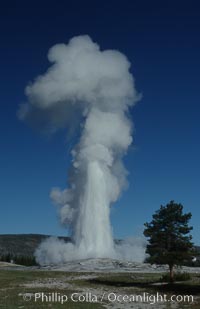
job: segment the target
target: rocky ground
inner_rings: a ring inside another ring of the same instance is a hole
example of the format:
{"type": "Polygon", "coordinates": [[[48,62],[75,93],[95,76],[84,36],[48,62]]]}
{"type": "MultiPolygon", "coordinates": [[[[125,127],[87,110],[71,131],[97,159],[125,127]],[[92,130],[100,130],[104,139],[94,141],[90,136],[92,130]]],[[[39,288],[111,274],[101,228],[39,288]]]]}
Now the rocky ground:
{"type": "MultiPolygon", "coordinates": [[[[69,262],[65,263],[64,265],[50,266],[43,266],[42,269],[56,270],[63,271],[75,271],[82,272],[86,271],[87,272],[91,271],[100,272],[142,272],[146,273],[155,272],[164,272],[168,270],[168,266],[166,265],[159,265],[144,263],[130,262],[111,259],[105,259],[91,259],[69,262]]],[[[184,266],[182,267],[178,267],[179,271],[184,272],[200,273],[200,267],[188,267],[184,266]]]]}
{"type": "MultiPolygon", "coordinates": [[[[192,295],[194,286],[199,290],[194,289],[194,303],[163,302],[159,300],[154,302],[154,297],[158,291],[162,296],[165,292],[162,287],[163,283],[159,282],[159,277],[169,269],[166,265],[154,265],[108,259],[89,259],[70,262],[58,266],[50,265],[39,267],[23,267],[18,265],[2,262],[0,264],[0,271],[3,276],[5,273],[5,283],[9,277],[15,276],[10,281],[9,289],[6,289],[3,285],[2,294],[9,299],[16,293],[13,303],[20,300],[20,308],[30,308],[28,307],[23,307],[23,299],[26,294],[30,297],[34,298],[34,291],[43,291],[63,293],[67,293],[68,297],[74,293],[84,298],[88,294],[97,296],[97,303],[92,304],[92,307],[88,307],[89,302],[78,303],[74,303],[70,300],[67,304],[68,308],[79,308],[83,308],[132,309],[130,308],[139,309],[181,309],[200,308],[200,293],[199,289],[200,281],[200,268],[192,267],[181,267],[176,270],[180,272],[188,272],[192,274],[192,280],[188,284],[188,293],[192,295]],[[140,301],[131,300],[138,295],[144,295],[144,293],[149,296],[153,297],[151,302],[147,299],[140,301]],[[115,296],[120,298],[113,302],[115,296]],[[13,287],[13,293],[10,292],[13,287]],[[125,301],[122,299],[125,295],[125,301]]],[[[185,294],[186,290],[177,290],[182,288],[182,283],[177,285],[177,289],[167,292],[168,298],[173,293],[179,295],[185,294]]],[[[34,308],[43,308],[42,303],[38,303],[39,307],[34,308]]],[[[9,304],[8,308],[19,308],[19,306],[13,307],[9,304]]],[[[54,308],[60,308],[59,305],[55,307],[54,303],[54,308]]],[[[47,307],[51,307],[50,303],[47,307]]]]}

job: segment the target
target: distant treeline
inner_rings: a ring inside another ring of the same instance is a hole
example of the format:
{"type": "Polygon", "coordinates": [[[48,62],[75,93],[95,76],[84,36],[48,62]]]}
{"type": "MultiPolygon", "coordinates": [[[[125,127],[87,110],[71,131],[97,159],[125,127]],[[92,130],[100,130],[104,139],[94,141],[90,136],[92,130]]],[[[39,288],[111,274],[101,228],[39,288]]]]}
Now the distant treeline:
{"type": "Polygon", "coordinates": [[[38,265],[34,256],[33,255],[31,256],[15,255],[10,254],[7,254],[0,256],[0,261],[3,262],[7,262],[21,265],[28,266],[34,266],[38,265]]]}
{"type": "MultiPolygon", "coordinates": [[[[28,261],[29,260],[34,259],[34,253],[39,244],[50,236],[51,235],[35,234],[2,234],[4,235],[0,235],[0,258],[1,260],[10,257],[15,261],[19,261],[24,259],[28,261]]],[[[70,241],[70,237],[57,237],[67,242],[69,242],[70,241]]]]}

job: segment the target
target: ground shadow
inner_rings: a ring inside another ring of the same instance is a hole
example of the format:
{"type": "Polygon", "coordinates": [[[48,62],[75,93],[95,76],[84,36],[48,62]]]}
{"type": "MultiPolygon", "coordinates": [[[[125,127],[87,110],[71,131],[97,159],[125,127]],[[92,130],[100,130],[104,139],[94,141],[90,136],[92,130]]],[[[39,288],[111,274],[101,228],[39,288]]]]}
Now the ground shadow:
{"type": "Polygon", "coordinates": [[[147,282],[149,283],[143,282],[128,282],[112,280],[106,280],[99,278],[95,278],[97,279],[91,279],[87,281],[91,283],[91,284],[108,286],[119,287],[134,287],[138,288],[154,290],[162,292],[166,292],[170,293],[172,292],[178,294],[190,294],[195,295],[200,294],[200,285],[193,285],[189,283],[181,283],[177,282],[171,283],[162,283],[153,281],[147,282]]]}

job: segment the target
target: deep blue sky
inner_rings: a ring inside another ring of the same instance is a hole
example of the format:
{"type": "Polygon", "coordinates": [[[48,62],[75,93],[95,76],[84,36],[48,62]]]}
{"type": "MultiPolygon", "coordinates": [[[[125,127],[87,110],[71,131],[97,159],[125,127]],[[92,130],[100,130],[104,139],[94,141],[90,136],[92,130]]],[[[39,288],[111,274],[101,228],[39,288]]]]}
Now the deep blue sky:
{"type": "Polygon", "coordinates": [[[67,133],[63,131],[52,137],[45,137],[18,120],[16,116],[18,105],[25,101],[24,89],[28,82],[47,69],[48,63],[46,55],[49,48],[56,43],[66,42],[75,35],[88,34],[104,49],[117,49],[126,54],[131,62],[137,88],[144,96],[131,113],[135,126],[135,134],[134,143],[125,160],[129,173],[129,188],[112,210],[112,222],[115,237],[122,237],[142,232],[144,222],[150,221],[154,211],[172,199],[183,204],[185,211],[191,211],[193,215],[191,223],[194,227],[193,235],[195,243],[199,244],[200,224],[200,197],[199,193],[200,175],[200,167],[199,163],[200,153],[199,139],[200,135],[200,89],[199,85],[200,55],[200,8],[195,1],[120,1],[76,1],[61,1],[2,1],[0,11],[0,83],[1,87],[0,96],[1,107],[0,118],[0,179],[1,183],[0,204],[1,208],[0,221],[0,233],[26,233],[65,234],[65,230],[60,227],[56,215],[56,211],[49,198],[50,189],[55,186],[66,187],[67,172],[70,162],[69,152],[72,146],[66,138],[67,133]]]}

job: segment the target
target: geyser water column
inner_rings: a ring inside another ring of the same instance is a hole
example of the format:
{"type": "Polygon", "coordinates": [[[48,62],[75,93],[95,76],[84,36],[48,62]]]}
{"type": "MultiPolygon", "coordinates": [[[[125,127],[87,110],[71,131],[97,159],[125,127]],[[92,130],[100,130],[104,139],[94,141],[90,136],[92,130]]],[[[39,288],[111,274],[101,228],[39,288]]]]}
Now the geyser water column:
{"type": "Polygon", "coordinates": [[[79,186],[74,188],[74,192],[78,198],[78,206],[77,217],[74,226],[74,233],[73,237],[75,246],[77,247],[79,252],[87,252],[87,257],[115,257],[114,244],[109,216],[110,214],[110,207],[113,202],[117,200],[122,186],[120,182],[123,178],[124,171],[121,164],[121,156],[124,151],[131,142],[130,132],[131,128],[130,124],[123,113],[116,112],[111,112],[104,107],[104,111],[96,108],[90,108],[84,126],[81,138],[74,155],[74,168],[77,174],[75,183],[78,183],[78,178],[83,180],[79,186]]]}
{"type": "Polygon", "coordinates": [[[87,170],[87,176],[85,184],[85,191],[83,197],[80,202],[80,212],[78,213],[77,224],[75,231],[75,243],[78,248],[81,252],[87,252],[88,256],[93,257],[108,257],[114,255],[114,247],[109,216],[109,208],[106,190],[106,185],[105,174],[103,168],[99,162],[94,161],[88,163],[87,170]]]}
{"type": "Polygon", "coordinates": [[[57,44],[48,51],[48,59],[52,64],[46,73],[37,77],[34,82],[26,87],[27,103],[21,105],[18,112],[20,119],[38,123],[44,123],[45,129],[54,132],[61,128],[67,127],[70,132],[74,131],[78,119],[83,119],[80,126],[80,139],[72,150],[72,166],[67,188],[62,191],[56,188],[52,190],[51,197],[58,206],[61,223],[72,232],[73,244],[65,244],[58,240],[46,240],[39,247],[36,253],[37,260],[40,264],[51,263],[62,263],[68,260],[91,257],[114,257],[116,252],[112,236],[112,231],[109,217],[110,207],[118,198],[126,183],[126,177],[127,173],[124,167],[122,159],[132,141],[132,124],[129,115],[129,109],[139,99],[134,86],[134,80],[130,71],[130,63],[123,54],[115,50],[108,50],[102,51],[98,45],[92,41],[88,35],[73,37],[67,44],[57,44]]]}

